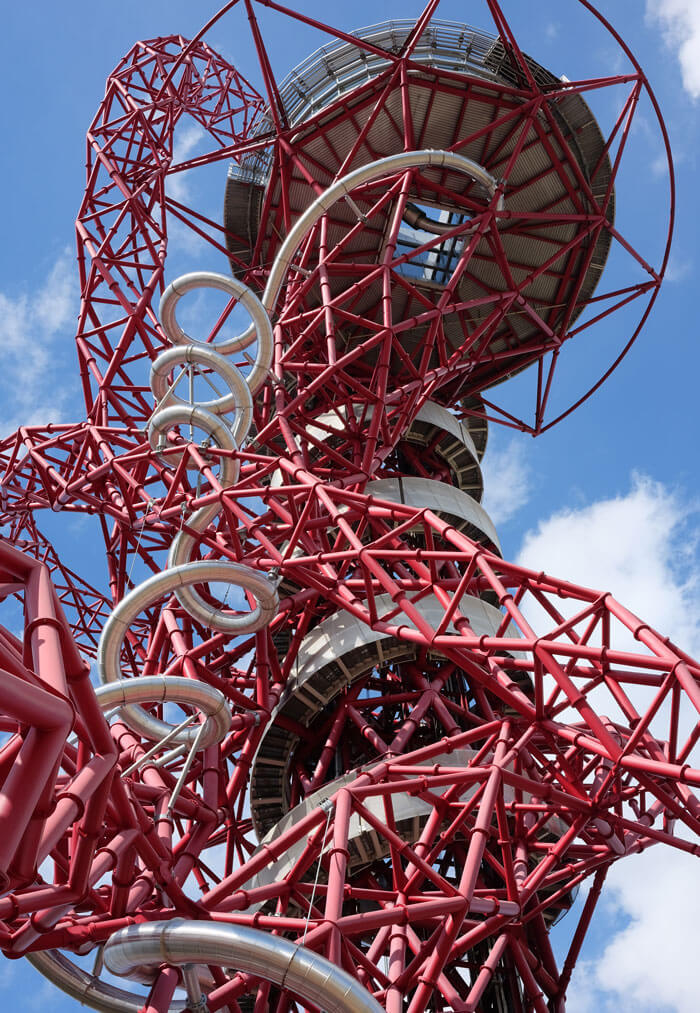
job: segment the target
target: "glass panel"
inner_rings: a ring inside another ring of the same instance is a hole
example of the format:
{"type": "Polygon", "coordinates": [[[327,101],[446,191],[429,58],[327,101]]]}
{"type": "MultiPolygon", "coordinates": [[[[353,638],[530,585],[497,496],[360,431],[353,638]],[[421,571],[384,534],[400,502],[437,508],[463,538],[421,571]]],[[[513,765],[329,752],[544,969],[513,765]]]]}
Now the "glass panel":
{"type": "MultiPolygon", "coordinates": [[[[430,248],[414,254],[411,258],[396,267],[397,272],[414,280],[445,286],[448,282],[465,248],[465,236],[452,236],[437,243],[430,248]]],[[[411,225],[403,220],[399,232],[396,253],[396,258],[411,254],[425,244],[436,239],[435,233],[423,228],[411,225]]],[[[423,215],[442,227],[454,227],[465,223],[470,220],[468,215],[417,205],[411,205],[423,215]]]]}

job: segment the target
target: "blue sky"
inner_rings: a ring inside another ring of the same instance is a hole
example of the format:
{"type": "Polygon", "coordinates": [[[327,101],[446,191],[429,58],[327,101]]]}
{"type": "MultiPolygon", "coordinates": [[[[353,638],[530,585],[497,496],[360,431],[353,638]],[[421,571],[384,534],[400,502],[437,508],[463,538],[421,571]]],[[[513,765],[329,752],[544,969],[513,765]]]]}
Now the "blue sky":
{"type": "MultiPolygon", "coordinates": [[[[678,189],[678,218],[669,275],[648,324],[629,356],[607,384],[571,417],[538,440],[493,430],[486,459],[487,497],[507,557],[609,590],[694,653],[700,653],[698,562],[700,518],[697,308],[698,288],[698,104],[700,100],[700,0],[657,0],[650,14],[643,0],[601,0],[601,9],[622,34],[646,70],[664,113],[675,157],[678,189]]],[[[4,17],[0,53],[3,89],[2,126],[5,154],[0,171],[4,199],[0,286],[0,432],[7,433],[20,423],[82,418],[73,341],[77,299],[73,223],[83,189],[85,131],[101,97],[108,73],[135,40],[174,33],[193,34],[215,9],[213,4],[164,0],[122,0],[118,7],[73,0],[69,3],[14,4],[4,17]]],[[[595,1010],[688,1011],[694,1009],[691,948],[694,927],[682,910],[700,906],[699,874],[685,861],[654,850],[619,866],[586,946],[569,1008],[579,1013],[595,1010]]],[[[613,72],[621,65],[613,46],[583,22],[574,0],[532,4],[512,1],[513,21],[524,49],[554,72],[572,78],[613,72]]],[[[620,183],[620,212],[629,234],[654,246],[662,232],[666,191],[650,111],[645,109],[632,140],[633,162],[620,183]]],[[[418,15],[420,3],[378,0],[349,3],[299,1],[304,12],[350,29],[386,19],[418,15]]],[[[0,989],[18,1010],[75,1008],[74,1001],[49,992],[24,963],[0,965],[0,989]]],[[[614,322],[573,353],[562,377],[562,395],[573,394],[604,356],[624,343],[624,321],[614,322]]],[[[323,40],[312,34],[264,17],[274,69],[282,76],[323,40]]],[[[240,22],[223,21],[207,40],[258,83],[254,60],[240,22]]],[[[439,16],[488,27],[481,2],[453,1],[442,6],[439,16]]],[[[63,518],[67,543],[75,536],[70,520],[63,518]]],[[[568,934],[565,918],[557,936],[565,947],[568,934]]],[[[97,547],[92,571],[100,572],[97,547]]]]}

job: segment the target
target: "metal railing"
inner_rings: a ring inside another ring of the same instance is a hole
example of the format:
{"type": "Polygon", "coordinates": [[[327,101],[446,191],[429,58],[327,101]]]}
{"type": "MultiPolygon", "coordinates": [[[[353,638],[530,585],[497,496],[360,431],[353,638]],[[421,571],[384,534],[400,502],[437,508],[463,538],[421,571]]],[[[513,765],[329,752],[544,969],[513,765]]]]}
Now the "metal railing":
{"type": "MultiPolygon", "coordinates": [[[[391,56],[399,53],[415,24],[409,20],[396,20],[357,30],[353,33],[356,37],[386,51],[386,57],[341,40],[331,42],[318,49],[292,70],[279,86],[279,94],[290,126],[300,122],[390,67],[391,56]]],[[[413,62],[442,70],[479,76],[492,80],[502,79],[515,84],[516,75],[505,49],[497,38],[467,25],[444,21],[434,21],[424,30],[412,55],[413,62]]],[[[228,177],[246,182],[261,184],[266,180],[271,162],[271,153],[267,151],[246,157],[240,165],[231,164],[228,177]]],[[[535,79],[543,86],[558,82],[555,76],[530,59],[526,58],[535,79]]],[[[253,127],[252,136],[272,130],[270,115],[264,112],[253,127]]]]}

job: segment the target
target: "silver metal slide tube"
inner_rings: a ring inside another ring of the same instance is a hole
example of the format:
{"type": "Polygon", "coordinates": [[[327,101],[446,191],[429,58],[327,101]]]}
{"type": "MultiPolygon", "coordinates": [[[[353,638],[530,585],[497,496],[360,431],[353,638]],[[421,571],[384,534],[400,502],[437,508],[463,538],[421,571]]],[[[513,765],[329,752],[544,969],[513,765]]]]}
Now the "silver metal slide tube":
{"type": "Polygon", "coordinates": [[[114,934],[105,945],[104,960],[107,969],[117,975],[127,975],[144,966],[196,964],[218,965],[249,973],[293,992],[302,999],[318,1006],[327,1013],[382,1013],[382,1007],[354,978],[319,954],[281,937],[244,926],[206,922],[175,920],[133,925],[114,934]]]}
{"type": "MultiPolygon", "coordinates": [[[[45,977],[64,992],[82,1004],[105,1013],[141,1013],[144,1007],[146,997],[109,984],[79,967],[57,950],[27,953],[26,959],[45,977]]],[[[171,1003],[169,1013],[182,1013],[189,1008],[183,1000],[171,1003]]]]}
{"type": "MultiPolygon", "coordinates": [[[[205,728],[198,740],[201,750],[216,742],[221,741],[231,726],[231,714],[225,698],[219,690],[201,681],[179,676],[160,676],[143,676],[136,679],[121,679],[101,685],[95,691],[100,707],[105,710],[118,706],[144,727],[145,737],[154,740],[170,734],[171,726],[153,717],[134,705],[149,702],[171,702],[195,708],[206,715],[205,728]]],[[[184,729],[170,736],[170,743],[192,745],[201,729],[197,727],[184,729]]]]}
{"type": "MultiPolygon", "coordinates": [[[[482,166],[470,159],[456,153],[444,150],[424,149],[399,153],[376,160],[349,173],[334,183],[318,196],[300,217],[289,232],[274,261],[262,299],[262,304],[270,314],[273,310],[294,254],[306,234],[332,205],[349,194],[357,186],[396,172],[422,166],[436,166],[461,172],[480,182],[494,197],[499,182],[482,166]]],[[[496,211],[503,210],[504,202],[502,194],[496,204],[496,211]]]]}
{"type": "MultiPolygon", "coordinates": [[[[158,405],[149,423],[149,443],[159,454],[167,431],[175,425],[198,426],[228,455],[220,457],[218,481],[223,489],[236,483],[241,465],[233,455],[245,441],[252,422],[253,396],[267,376],[273,354],[273,336],[270,320],[259,299],[241,281],[211,272],[190,272],[173,282],[162,295],[160,310],[163,328],[174,346],[160,354],[151,367],[150,383],[158,405]],[[238,300],[250,313],[254,323],[245,335],[210,344],[191,339],[176,321],[176,305],[184,293],[203,288],[215,288],[238,300]],[[197,366],[222,378],[229,391],[211,400],[195,403],[181,399],[167,381],[171,372],[179,366],[197,366]],[[257,354],[248,377],[225,356],[248,347],[257,338],[257,354]],[[233,412],[232,422],[221,416],[233,412]]],[[[154,740],[170,737],[180,744],[196,741],[199,749],[223,737],[230,724],[230,713],[224,708],[229,722],[213,722],[212,701],[199,698],[196,680],[181,680],[186,686],[171,686],[168,697],[139,696],[131,680],[121,680],[120,659],[125,634],[140,612],[172,592],[185,610],[197,621],[208,627],[236,636],[250,634],[266,625],[276,613],[278,601],[276,586],[262,573],[237,562],[191,560],[197,537],[207,529],[222,508],[218,502],[196,511],[189,519],[187,532],[181,530],[171,545],[166,569],[142,582],[119,602],[103,627],[97,658],[98,676],[104,685],[123,686],[122,719],[139,735],[154,740]],[[207,714],[207,730],[183,729],[172,736],[173,726],[150,715],[138,703],[161,698],[192,705],[207,714]],[[240,614],[209,604],[195,589],[193,585],[219,581],[248,591],[257,603],[252,611],[240,614]]],[[[179,453],[169,453],[165,463],[171,465],[180,459],[179,453]]]]}
{"type": "MultiPolygon", "coordinates": [[[[125,635],[134,620],[147,607],[181,587],[209,581],[231,583],[249,590],[258,603],[253,611],[240,616],[224,616],[229,626],[247,633],[264,627],[275,614],[277,606],[277,591],[265,574],[234,562],[214,560],[189,562],[155,574],[132,590],[115,608],[104,625],[97,652],[97,672],[102,684],[121,682],[120,656],[125,635]]],[[[150,715],[139,706],[129,704],[122,709],[123,720],[135,731],[147,739],[158,739],[170,732],[173,726],[150,715]]],[[[214,627],[216,614],[221,612],[212,606],[205,605],[200,621],[214,627]]],[[[195,680],[185,680],[192,684],[192,693],[196,693],[203,684],[195,680]]],[[[195,706],[200,706],[196,700],[190,700],[195,706]]],[[[123,680],[128,683],[141,680],[123,680]]]]}
{"type": "MultiPolygon", "coordinates": [[[[220,457],[218,482],[223,489],[237,482],[239,466],[233,454],[242,446],[252,421],[252,398],[268,376],[273,356],[273,332],[270,318],[300,242],[327,210],[358,186],[396,172],[428,165],[459,171],[482,183],[494,199],[499,182],[478,164],[454,152],[426,149],[395,154],[365,165],[332,184],[296,221],[274,260],[262,301],[238,279],[209,272],[192,272],[174,281],[162,295],[160,312],[163,329],[175,348],[163,352],[152,365],[151,384],[158,405],[149,425],[149,441],[160,452],[163,438],[172,425],[193,425],[205,431],[227,455],[220,457]],[[217,288],[235,299],[250,312],[252,323],[242,334],[213,344],[191,339],[177,323],[176,306],[183,294],[201,288],[217,288]],[[167,381],[172,371],[183,364],[219,374],[229,392],[198,404],[177,397],[167,381]],[[224,357],[249,347],[257,339],[257,353],[247,377],[224,357]],[[233,423],[220,417],[234,411],[233,423]]],[[[221,710],[217,701],[199,693],[202,684],[189,679],[190,687],[150,687],[145,679],[121,680],[120,657],[126,632],[141,611],[174,591],[185,611],[207,627],[239,635],[260,629],[272,619],[279,605],[276,588],[263,573],[229,561],[191,561],[196,538],[212,523],[220,508],[218,504],[198,510],[189,520],[190,533],[181,533],[172,544],[166,570],[147,579],[119,602],[104,626],[98,650],[98,675],[110,689],[104,696],[124,703],[121,716],[134,731],[146,738],[194,742],[194,748],[221,735],[231,718],[227,708],[221,710]],[[162,698],[194,705],[207,715],[203,726],[183,730],[154,718],[136,703],[151,701],[153,691],[166,693],[162,698]],[[256,601],[256,609],[241,616],[210,605],[194,590],[192,585],[224,581],[249,591],[256,601]],[[129,686],[141,682],[144,695],[129,686]]],[[[380,1013],[381,1007],[356,980],[321,956],[291,941],[247,927],[212,923],[175,921],[132,926],[115,934],[104,946],[104,965],[114,974],[127,975],[142,966],[210,964],[235,967],[288,989],[330,1013],[380,1013]]],[[[102,983],[54,952],[34,960],[41,971],[76,998],[108,1013],[135,1013],[141,1002],[131,994],[102,983]]],[[[189,993],[194,989],[192,967],[185,968],[189,993]]],[[[503,210],[503,198],[500,194],[494,210],[503,210]]]]}

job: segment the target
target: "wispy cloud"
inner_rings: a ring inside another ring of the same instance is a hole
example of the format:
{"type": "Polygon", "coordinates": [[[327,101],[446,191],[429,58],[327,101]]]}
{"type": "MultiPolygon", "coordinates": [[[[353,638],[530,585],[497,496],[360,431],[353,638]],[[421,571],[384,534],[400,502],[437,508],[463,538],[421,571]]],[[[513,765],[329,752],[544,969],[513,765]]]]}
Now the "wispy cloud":
{"type": "MultiPolygon", "coordinates": [[[[642,475],[633,475],[629,491],[576,509],[558,512],[526,535],[517,562],[614,594],[623,604],[692,654],[700,654],[700,587],[695,576],[698,570],[698,506],[673,489],[642,475]]],[[[639,856],[626,858],[612,868],[592,936],[604,939],[594,956],[581,962],[570,985],[567,1009],[575,1013],[689,1013],[697,1009],[695,921],[700,899],[700,879],[697,874],[697,859],[660,845],[639,856]]],[[[694,711],[688,715],[693,724],[697,717],[694,711]]]]}
{"type": "Polygon", "coordinates": [[[670,256],[665,275],[666,280],[670,282],[680,282],[686,280],[691,274],[693,270],[693,263],[691,259],[681,254],[675,249],[670,256]]]}
{"type": "Polygon", "coordinates": [[[693,100],[700,98],[700,0],[647,0],[646,9],[646,16],[648,23],[660,25],[667,46],[674,52],[679,63],[684,87],[693,100]]]}
{"type": "Polygon", "coordinates": [[[573,976],[567,1000],[567,1011],[574,1013],[694,1013],[697,1009],[697,911],[700,905],[700,878],[697,873],[697,857],[677,852],[671,853],[659,844],[640,855],[625,859],[615,865],[607,879],[601,919],[619,925],[621,919],[627,923],[623,928],[611,931],[600,952],[593,958],[582,961],[573,976]]]}
{"type": "MultiPolygon", "coordinates": [[[[192,122],[186,124],[176,132],[173,153],[173,165],[184,161],[193,154],[204,135],[204,130],[199,124],[192,122]]],[[[188,170],[166,177],[166,191],[169,196],[181,203],[186,203],[190,195],[190,178],[193,170],[188,170]]]]}
{"type": "Polygon", "coordinates": [[[602,591],[609,591],[628,608],[692,653],[700,653],[700,589],[696,575],[698,561],[697,522],[698,504],[686,501],[680,492],[642,475],[632,475],[630,492],[592,503],[578,510],[564,510],[543,521],[525,536],[517,561],[522,565],[547,572],[602,591]]]}
{"type": "Polygon", "coordinates": [[[0,291],[0,396],[3,400],[0,415],[0,434],[6,435],[21,425],[39,424],[60,421],[77,390],[77,365],[74,352],[72,323],[77,313],[77,284],[70,255],[66,249],[55,261],[43,283],[32,292],[26,290],[14,295],[0,291]]]}
{"type": "Polygon", "coordinates": [[[546,24],[544,31],[545,38],[549,41],[554,41],[560,36],[560,25],[556,22],[551,22],[551,21],[546,24]]]}
{"type": "Polygon", "coordinates": [[[527,460],[527,453],[525,440],[516,437],[504,446],[489,446],[483,461],[482,468],[484,479],[484,506],[496,526],[511,519],[528,500],[530,495],[530,470],[527,460]]]}
{"type": "MultiPolygon", "coordinates": [[[[212,251],[208,242],[190,228],[173,213],[168,215],[168,278],[200,266],[211,267],[212,251]]],[[[197,185],[197,169],[190,169],[166,177],[165,185],[166,195],[181,204],[201,210],[201,194],[197,185]]],[[[198,123],[181,121],[176,132],[173,153],[173,164],[181,163],[196,154],[206,136],[204,129],[198,123]]]]}

